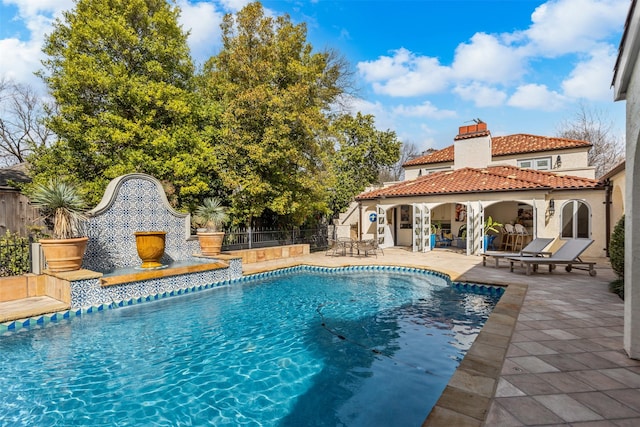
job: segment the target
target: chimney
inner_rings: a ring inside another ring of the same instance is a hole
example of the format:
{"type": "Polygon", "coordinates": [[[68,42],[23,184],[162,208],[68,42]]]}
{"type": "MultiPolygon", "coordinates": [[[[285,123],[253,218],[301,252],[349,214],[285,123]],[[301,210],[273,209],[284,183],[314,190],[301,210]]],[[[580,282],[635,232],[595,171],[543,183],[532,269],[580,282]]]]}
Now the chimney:
{"type": "Polygon", "coordinates": [[[480,132],[487,132],[487,124],[479,119],[477,119],[477,123],[473,125],[463,126],[459,126],[459,133],[456,138],[459,137],[469,137],[473,134],[480,132]]]}
{"type": "Polygon", "coordinates": [[[459,133],[454,139],[454,163],[453,168],[458,169],[468,167],[481,169],[485,168],[492,162],[491,143],[491,138],[490,133],[487,129],[487,124],[479,119],[474,119],[475,125],[459,126],[459,133]]]}

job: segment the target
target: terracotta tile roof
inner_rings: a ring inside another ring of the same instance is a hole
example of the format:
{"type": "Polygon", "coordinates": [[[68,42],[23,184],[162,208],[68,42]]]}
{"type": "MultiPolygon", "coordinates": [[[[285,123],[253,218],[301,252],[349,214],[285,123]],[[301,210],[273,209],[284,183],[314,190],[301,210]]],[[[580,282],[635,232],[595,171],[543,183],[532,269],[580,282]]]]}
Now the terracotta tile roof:
{"type": "Polygon", "coordinates": [[[497,166],[484,169],[466,168],[429,174],[413,180],[403,182],[387,187],[363,193],[357,196],[356,200],[376,199],[382,196],[389,197],[423,196],[447,194],[457,194],[487,192],[557,189],[588,189],[603,188],[601,183],[596,180],[578,177],[557,175],[553,173],[528,169],[522,169],[511,166],[497,166]]]}
{"type": "Polygon", "coordinates": [[[453,162],[454,158],[454,145],[445,148],[423,156],[410,160],[404,163],[402,167],[406,166],[426,164],[440,163],[449,162],[453,162]]]}
{"type": "Polygon", "coordinates": [[[528,153],[561,149],[588,147],[593,145],[586,141],[554,137],[548,137],[525,134],[516,134],[512,135],[492,138],[492,156],[500,156],[523,153],[528,153]]]}
{"type": "MultiPolygon", "coordinates": [[[[590,147],[592,144],[586,141],[576,140],[563,138],[539,136],[526,134],[514,134],[516,135],[501,136],[492,138],[492,157],[526,153],[531,153],[562,149],[590,147]]],[[[450,162],[454,162],[454,144],[441,150],[405,162],[402,166],[411,166],[450,162]]],[[[478,134],[472,134],[473,138],[478,134]]]]}

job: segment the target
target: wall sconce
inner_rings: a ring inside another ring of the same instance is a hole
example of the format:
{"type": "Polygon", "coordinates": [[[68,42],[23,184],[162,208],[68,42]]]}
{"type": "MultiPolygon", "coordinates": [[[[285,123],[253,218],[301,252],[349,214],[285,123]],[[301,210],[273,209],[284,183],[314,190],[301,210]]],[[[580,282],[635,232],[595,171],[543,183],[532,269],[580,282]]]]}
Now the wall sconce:
{"type": "Polygon", "coordinates": [[[555,168],[555,169],[559,169],[561,167],[562,163],[561,157],[559,154],[556,159],[555,168]]]}
{"type": "Polygon", "coordinates": [[[555,213],[555,203],[554,199],[550,199],[549,204],[548,210],[549,214],[549,216],[553,216],[555,213]]]}

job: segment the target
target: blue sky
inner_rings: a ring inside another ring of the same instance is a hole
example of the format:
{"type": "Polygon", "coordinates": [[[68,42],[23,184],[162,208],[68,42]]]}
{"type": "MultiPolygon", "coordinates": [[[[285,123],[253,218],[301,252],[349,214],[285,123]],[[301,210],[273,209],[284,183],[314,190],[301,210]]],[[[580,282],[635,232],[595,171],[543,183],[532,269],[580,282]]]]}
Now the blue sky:
{"type": "MultiPolygon", "coordinates": [[[[615,131],[622,137],[624,133],[624,102],[614,103],[610,84],[618,47],[630,0],[554,0],[548,1],[512,0],[490,1],[468,0],[408,0],[404,1],[332,0],[301,1],[277,0],[262,2],[269,13],[276,15],[287,13],[295,23],[307,23],[307,40],[318,50],[332,48],[344,55],[353,68],[357,91],[350,101],[353,110],[375,115],[378,129],[395,131],[400,140],[413,143],[421,149],[442,148],[451,144],[459,126],[476,118],[483,119],[494,136],[519,133],[555,136],[563,122],[573,119],[581,103],[612,121],[615,131]]],[[[40,68],[42,38],[51,30],[51,19],[73,6],[73,0],[0,0],[0,75],[44,89],[33,73],[40,68]]],[[[176,0],[182,10],[181,25],[192,32],[189,41],[195,62],[201,63],[220,49],[219,24],[224,14],[237,11],[248,2],[241,0],[204,1],[176,0]]]]}

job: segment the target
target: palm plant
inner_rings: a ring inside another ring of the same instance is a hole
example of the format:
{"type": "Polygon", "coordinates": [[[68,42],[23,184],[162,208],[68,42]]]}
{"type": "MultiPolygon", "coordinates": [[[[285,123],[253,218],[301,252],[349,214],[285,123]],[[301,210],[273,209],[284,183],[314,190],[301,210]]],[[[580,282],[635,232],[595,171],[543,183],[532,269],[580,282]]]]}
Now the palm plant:
{"type": "Polygon", "coordinates": [[[53,238],[58,239],[66,239],[83,236],[83,222],[87,219],[83,212],[85,208],[85,203],[81,195],[76,186],[58,179],[54,179],[45,184],[36,184],[31,192],[30,198],[34,206],[40,208],[47,217],[53,216],[53,238]]]}
{"type": "Polygon", "coordinates": [[[194,223],[200,225],[208,231],[213,232],[217,232],[229,219],[227,212],[227,207],[222,205],[221,200],[215,197],[211,197],[204,200],[202,205],[197,208],[195,212],[194,223]]]}

